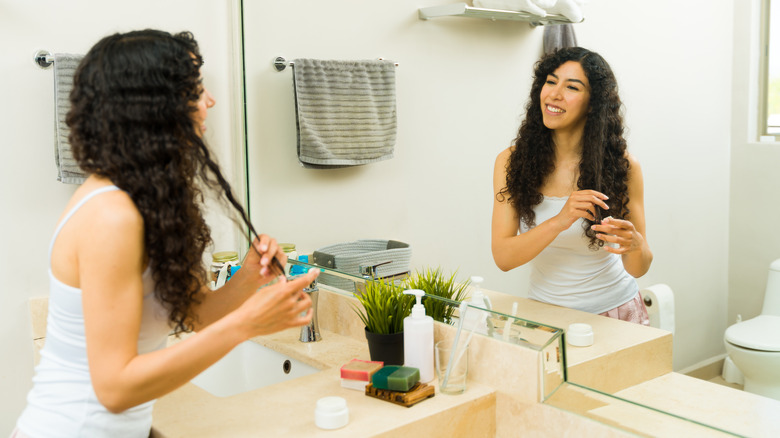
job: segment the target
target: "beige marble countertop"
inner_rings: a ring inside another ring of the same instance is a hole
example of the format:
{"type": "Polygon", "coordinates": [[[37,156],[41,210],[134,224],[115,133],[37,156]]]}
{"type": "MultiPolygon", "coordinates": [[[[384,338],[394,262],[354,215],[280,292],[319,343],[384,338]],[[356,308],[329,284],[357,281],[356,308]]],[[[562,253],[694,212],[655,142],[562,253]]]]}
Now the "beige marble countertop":
{"type": "MultiPolygon", "coordinates": [[[[494,309],[508,313],[514,302],[518,302],[518,317],[565,329],[573,322],[586,322],[594,328],[595,344],[589,347],[565,346],[571,383],[564,383],[546,403],[539,403],[536,351],[483,336],[475,336],[469,357],[470,377],[468,391],[455,397],[441,394],[408,408],[365,396],[362,392],[340,387],[339,367],[353,358],[369,359],[362,324],[349,308],[349,298],[321,291],[319,319],[323,342],[299,343],[297,328],[252,340],[322,370],[314,374],[224,398],[215,396],[190,383],[156,401],[153,428],[155,437],[276,436],[451,436],[566,436],[576,430],[579,436],[622,437],[635,436],[725,436],[716,430],[635,404],[642,404],[747,436],[778,436],[779,424],[775,418],[780,409],[780,402],[674,373],[671,364],[672,336],[669,332],[489,291],[494,309]],[[318,398],[335,395],[345,397],[351,413],[348,426],[334,431],[319,430],[314,423],[314,407],[318,398]]],[[[436,324],[435,339],[452,339],[454,328],[436,324]]]]}
{"type": "Polygon", "coordinates": [[[775,400],[677,373],[672,372],[621,391],[611,396],[582,387],[569,384],[563,386],[545,403],[619,429],[630,431],[638,436],[679,437],[691,438],[702,437],[725,437],[742,436],[756,438],[772,438],[780,436],[780,401],[775,400]]]}
{"type": "Polygon", "coordinates": [[[436,381],[429,382],[436,387],[436,395],[408,408],[366,396],[363,392],[341,387],[339,367],[353,358],[369,359],[366,343],[328,331],[322,331],[323,341],[311,343],[298,342],[299,329],[291,329],[269,336],[252,340],[323,370],[307,376],[227,397],[217,397],[190,383],[158,400],[154,409],[153,437],[244,437],[267,436],[311,437],[322,436],[392,436],[411,431],[427,431],[430,436],[446,431],[448,436],[495,436],[495,391],[490,387],[470,381],[466,393],[454,396],[439,393],[436,381]],[[346,399],[350,416],[349,425],[336,430],[321,430],[314,424],[315,401],[325,396],[338,396],[346,399]]]}
{"type": "Polygon", "coordinates": [[[565,344],[569,380],[605,392],[612,393],[667,373],[672,372],[672,360],[673,334],[667,331],[651,327],[647,327],[598,315],[539,302],[531,299],[513,296],[493,291],[484,291],[491,299],[494,310],[511,315],[512,304],[518,302],[517,317],[567,330],[571,323],[587,323],[594,329],[594,344],[587,347],[577,347],[565,344]],[[642,361],[633,361],[632,367],[625,366],[626,361],[633,357],[641,357],[642,361]]]}
{"type": "Polygon", "coordinates": [[[620,391],[616,396],[632,400],[642,400],[644,405],[681,416],[685,418],[727,431],[750,437],[780,437],[780,401],[673,372],[620,391]]]}

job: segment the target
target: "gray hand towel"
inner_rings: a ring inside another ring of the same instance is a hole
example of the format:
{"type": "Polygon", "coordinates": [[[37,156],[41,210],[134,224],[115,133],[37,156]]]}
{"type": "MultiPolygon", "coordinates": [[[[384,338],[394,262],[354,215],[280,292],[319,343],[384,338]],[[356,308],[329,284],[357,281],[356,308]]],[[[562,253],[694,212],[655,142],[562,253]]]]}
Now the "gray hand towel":
{"type": "Polygon", "coordinates": [[[568,24],[557,24],[545,26],[543,37],[543,49],[545,54],[548,54],[560,48],[573,47],[577,47],[577,41],[573,26],[567,23],[568,24]]]}
{"type": "Polygon", "coordinates": [[[366,164],[393,158],[397,130],[395,88],[395,67],[392,61],[373,60],[361,61],[342,61],[303,59],[294,59],[293,70],[298,136],[297,148],[299,160],[305,168],[334,168],[366,164]]]}
{"type": "Polygon", "coordinates": [[[70,130],[65,121],[66,116],[70,108],[69,96],[73,86],[73,76],[83,56],[71,54],[55,53],[54,57],[55,121],[55,159],[58,173],[57,180],[69,184],[81,184],[88,175],[82,171],[73,157],[68,137],[70,130]]]}

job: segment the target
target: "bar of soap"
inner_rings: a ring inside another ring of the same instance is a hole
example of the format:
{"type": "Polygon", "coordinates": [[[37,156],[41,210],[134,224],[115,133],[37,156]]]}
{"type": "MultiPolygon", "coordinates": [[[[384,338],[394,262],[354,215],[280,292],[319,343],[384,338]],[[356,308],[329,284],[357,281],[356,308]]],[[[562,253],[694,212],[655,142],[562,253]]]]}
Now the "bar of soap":
{"type": "Polygon", "coordinates": [[[356,359],[352,359],[351,361],[343,365],[340,370],[341,376],[342,379],[355,380],[367,383],[372,381],[371,380],[372,375],[382,368],[384,364],[380,361],[368,361],[356,359]]]}
{"type": "Polygon", "coordinates": [[[374,388],[404,392],[409,391],[419,380],[419,369],[417,368],[402,366],[385,366],[374,374],[372,378],[372,384],[374,388]]]}
{"type": "Polygon", "coordinates": [[[420,379],[419,369],[417,368],[402,366],[388,377],[388,389],[403,392],[409,391],[420,379]]]}
{"type": "Polygon", "coordinates": [[[371,383],[372,383],[374,387],[382,389],[389,389],[388,384],[388,377],[394,372],[400,368],[400,366],[394,365],[385,366],[376,372],[372,377],[371,383]]]}

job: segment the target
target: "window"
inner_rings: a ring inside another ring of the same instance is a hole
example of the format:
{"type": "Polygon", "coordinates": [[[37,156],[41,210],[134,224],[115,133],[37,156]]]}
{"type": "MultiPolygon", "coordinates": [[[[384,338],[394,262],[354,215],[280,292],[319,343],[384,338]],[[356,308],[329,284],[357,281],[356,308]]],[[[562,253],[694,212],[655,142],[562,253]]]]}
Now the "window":
{"type": "Polygon", "coordinates": [[[780,0],[763,0],[762,17],[764,30],[762,36],[762,51],[761,55],[762,65],[762,104],[763,114],[761,118],[761,135],[780,136],[780,0]]]}

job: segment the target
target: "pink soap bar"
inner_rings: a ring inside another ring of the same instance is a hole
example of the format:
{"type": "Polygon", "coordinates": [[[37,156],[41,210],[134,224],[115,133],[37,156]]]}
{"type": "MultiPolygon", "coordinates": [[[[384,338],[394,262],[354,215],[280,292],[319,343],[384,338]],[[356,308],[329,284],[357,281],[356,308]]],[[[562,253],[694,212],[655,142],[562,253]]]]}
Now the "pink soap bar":
{"type": "Polygon", "coordinates": [[[384,363],[380,361],[368,361],[356,359],[352,359],[351,361],[343,365],[340,370],[342,379],[355,380],[365,382],[371,382],[371,376],[377,371],[383,367],[384,363]]]}

